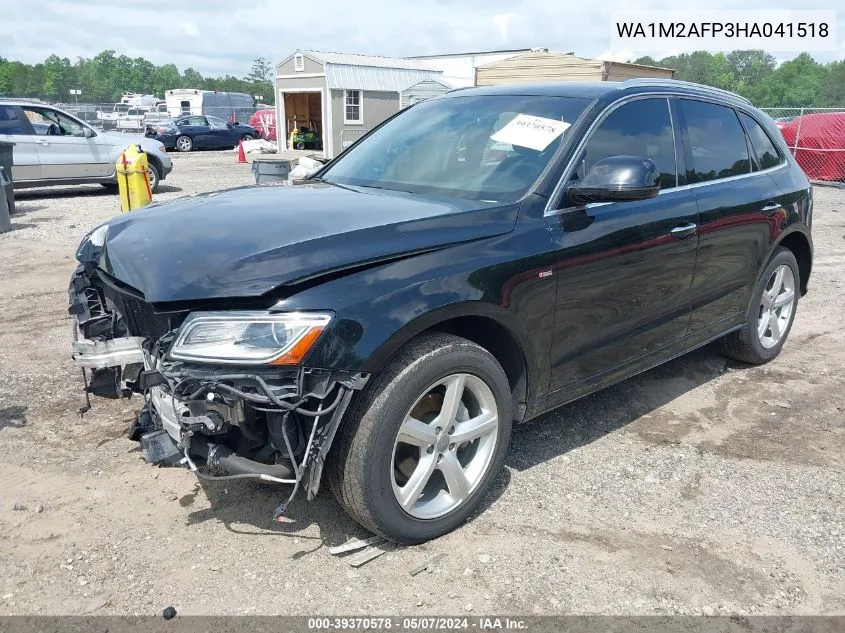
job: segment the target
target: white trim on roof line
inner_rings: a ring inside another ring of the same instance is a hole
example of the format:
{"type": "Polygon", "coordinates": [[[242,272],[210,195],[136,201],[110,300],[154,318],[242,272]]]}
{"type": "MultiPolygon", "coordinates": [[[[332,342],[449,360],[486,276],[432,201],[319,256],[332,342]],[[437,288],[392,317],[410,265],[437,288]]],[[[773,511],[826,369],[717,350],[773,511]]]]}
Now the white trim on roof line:
{"type": "Polygon", "coordinates": [[[299,72],[295,74],[276,75],[276,79],[284,79],[305,78],[309,78],[326,77],[325,73],[307,73],[299,72]]]}

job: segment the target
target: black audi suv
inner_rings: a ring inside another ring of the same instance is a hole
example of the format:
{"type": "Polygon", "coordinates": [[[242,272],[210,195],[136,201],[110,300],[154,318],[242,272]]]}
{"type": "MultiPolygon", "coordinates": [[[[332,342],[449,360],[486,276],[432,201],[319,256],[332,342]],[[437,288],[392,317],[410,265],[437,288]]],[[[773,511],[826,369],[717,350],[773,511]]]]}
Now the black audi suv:
{"type": "Polygon", "coordinates": [[[725,354],[746,363],[764,363],[776,358],[786,340],[812,269],[812,190],[771,119],[738,95],[679,81],[632,80],[621,83],[526,84],[457,90],[412,106],[380,125],[306,181],[292,186],[253,186],[182,198],[120,216],[91,231],[77,250],[79,265],[70,285],[70,309],[78,325],[72,353],[85,374],[87,392],[108,398],[140,394],[143,405],[130,433],[151,463],[183,465],[205,480],[254,479],[291,485],[273,516],[279,516],[300,487],[312,499],[324,479],[348,513],[368,529],[399,543],[416,543],[444,534],[465,521],[485,496],[502,463],[513,425],[717,340],[725,354]]]}

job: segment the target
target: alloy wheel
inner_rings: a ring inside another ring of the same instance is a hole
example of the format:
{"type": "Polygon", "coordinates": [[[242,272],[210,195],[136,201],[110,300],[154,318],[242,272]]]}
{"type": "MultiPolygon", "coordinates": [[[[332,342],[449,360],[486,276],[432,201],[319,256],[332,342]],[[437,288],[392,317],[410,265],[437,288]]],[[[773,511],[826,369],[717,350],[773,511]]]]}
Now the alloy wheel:
{"type": "Polygon", "coordinates": [[[497,444],[499,427],[498,410],[493,392],[485,382],[473,374],[459,373],[442,378],[419,397],[406,415],[395,439],[391,464],[391,482],[396,501],[407,514],[420,519],[436,519],[452,512],[465,502],[478,486],[489,469],[497,444]]]}
{"type": "Polygon", "coordinates": [[[762,294],[759,312],[757,333],[761,344],[764,348],[769,349],[777,345],[782,339],[789,324],[795,303],[795,278],[791,267],[787,265],[780,265],[775,269],[767,282],[762,294]]]}

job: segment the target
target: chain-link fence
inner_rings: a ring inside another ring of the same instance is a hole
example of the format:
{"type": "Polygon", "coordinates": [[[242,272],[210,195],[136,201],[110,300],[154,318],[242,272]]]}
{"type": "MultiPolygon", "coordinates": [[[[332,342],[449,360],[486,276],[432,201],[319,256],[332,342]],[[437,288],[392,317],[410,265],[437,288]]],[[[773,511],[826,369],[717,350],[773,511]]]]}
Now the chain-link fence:
{"type": "Polygon", "coordinates": [[[810,179],[814,181],[845,183],[845,107],[841,108],[763,108],[775,121],[798,163],[810,179]]]}
{"type": "Polygon", "coordinates": [[[148,125],[153,125],[183,116],[194,115],[213,116],[228,122],[237,122],[247,125],[251,125],[250,121],[259,108],[203,107],[201,112],[169,108],[164,104],[147,107],[141,107],[124,104],[79,104],[57,104],[60,108],[87,122],[94,127],[103,130],[142,133],[148,125]]]}

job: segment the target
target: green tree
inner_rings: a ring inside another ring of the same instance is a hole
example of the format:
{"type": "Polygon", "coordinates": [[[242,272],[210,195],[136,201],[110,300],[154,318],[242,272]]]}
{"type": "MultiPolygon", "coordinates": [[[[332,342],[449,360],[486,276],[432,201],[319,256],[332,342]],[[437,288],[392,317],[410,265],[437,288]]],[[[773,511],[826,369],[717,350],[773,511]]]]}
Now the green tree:
{"type": "Polygon", "coordinates": [[[737,83],[736,89],[739,93],[752,99],[757,96],[754,92],[765,77],[774,72],[777,66],[776,60],[772,55],[760,50],[748,50],[746,51],[733,51],[727,55],[727,60],[736,79],[737,83]]]}
{"type": "Polygon", "coordinates": [[[803,53],[794,59],[784,63],[773,72],[765,76],[754,90],[756,94],[756,104],[760,107],[789,107],[816,106],[820,101],[822,91],[828,71],[827,67],[817,63],[808,53],[803,53]]]}
{"type": "Polygon", "coordinates": [[[201,73],[192,68],[187,68],[183,74],[181,87],[186,88],[204,88],[206,81],[201,73]]]}
{"type": "Polygon", "coordinates": [[[76,87],[71,85],[73,74],[73,70],[69,58],[60,58],[56,55],[52,53],[44,62],[45,75],[43,87],[43,96],[49,100],[58,101],[65,101],[69,99],[69,89],[76,87]]]}
{"type": "Polygon", "coordinates": [[[177,67],[173,64],[166,64],[157,68],[155,75],[155,79],[153,83],[153,93],[157,95],[163,96],[166,90],[176,88],[182,86],[182,78],[177,67]]]}
{"type": "Polygon", "coordinates": [[[266,58],[260,57],[253,60],[253,62],[250,73],[247,75],[246,79],[255,83],[270,84],[272,81],[273,66],[268,62],[266,58]]]}
{"type": "Polygon", "coordinates": [[[820,90],[818,105],[820,107],[830,107],[845,108],[845,60],[831,63],[827,69],[827,76],[820,90]]]}
{"type": "Polygon", "coordinates": [[[11,93],[10,64],[8,60],[0,56],[0,95],[8,94],[11,93]]]}

